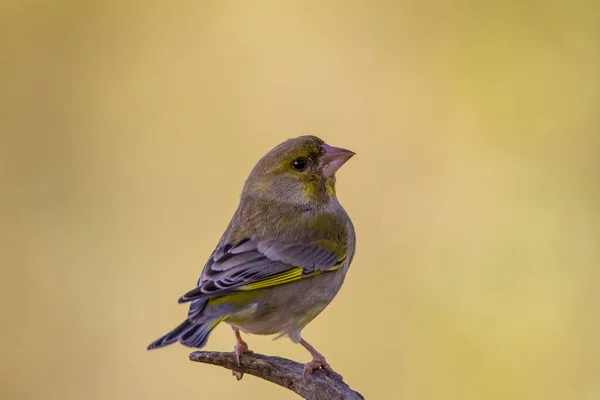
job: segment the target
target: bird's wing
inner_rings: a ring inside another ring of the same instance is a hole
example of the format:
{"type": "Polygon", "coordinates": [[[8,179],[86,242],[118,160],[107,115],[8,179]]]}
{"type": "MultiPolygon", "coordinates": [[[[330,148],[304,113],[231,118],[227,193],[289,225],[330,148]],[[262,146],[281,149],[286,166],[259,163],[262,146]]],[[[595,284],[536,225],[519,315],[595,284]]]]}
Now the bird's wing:
{"type": "Polygon", "coordinates": [[[244,239],[236,243],[227,243],[216,248],[206,264],[196,288],[187,293],[179,299],[180,303],[224,295],[234,292],[254,290],[287,283],[337,269],[342,265],[346,257],[345,243],[327,240],[320,241],[313,243],[305,243],[270,241],[255,241],[248,239],[244,239]]]}

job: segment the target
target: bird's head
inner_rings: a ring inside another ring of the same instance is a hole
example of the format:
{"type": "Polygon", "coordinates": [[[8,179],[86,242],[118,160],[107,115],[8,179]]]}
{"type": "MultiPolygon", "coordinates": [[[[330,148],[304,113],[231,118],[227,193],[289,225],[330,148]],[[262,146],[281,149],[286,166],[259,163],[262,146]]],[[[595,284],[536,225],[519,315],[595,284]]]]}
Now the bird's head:
{"type": "Polygon", "coordinates": [[[242,196],[255,197],[298,205],[325,204],[335,197],[335,172],[349,159],[354,155],[352,151],[327,145],[324,141],[315,136],[302,136],[284,141],[270,151],[256,164],[246,182],[242,196]]]}

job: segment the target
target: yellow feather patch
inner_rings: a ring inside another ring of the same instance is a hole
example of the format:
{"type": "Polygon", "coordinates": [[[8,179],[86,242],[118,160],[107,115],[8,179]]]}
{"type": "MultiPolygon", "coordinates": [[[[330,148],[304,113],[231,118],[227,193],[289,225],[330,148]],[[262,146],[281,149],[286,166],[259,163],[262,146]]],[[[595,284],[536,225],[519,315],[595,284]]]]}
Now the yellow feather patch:
{"type": "Polygon", "coordinates": [[[339,268],[341,266],[336,266],[327,270],[321,270],[315,271],[309,274],[303,274],[303,268],[295,268],[291,270],[266,278],[262,280],[239,287],[239,289],[244,291],[260,289],[274,286],[292,282],[321,274],[325,272],[333,271],[339,268]]]}
{"type": "Polygon", "coordinates": [[[210,298],[208,301],[209,305],[213,306],[225,303],[230,304],[236,306],[243,306],[253,301],[257,297],[257,293],[246,293],[234,292],[229,294],[217,297],[210,298]]]}
{"type": "Polygon", "coordinates": [[[230,315],[226,315],[214,321],[209,324],[209,328],[210,330],[214,329],[217,325],[227,318],[230,315]]]}

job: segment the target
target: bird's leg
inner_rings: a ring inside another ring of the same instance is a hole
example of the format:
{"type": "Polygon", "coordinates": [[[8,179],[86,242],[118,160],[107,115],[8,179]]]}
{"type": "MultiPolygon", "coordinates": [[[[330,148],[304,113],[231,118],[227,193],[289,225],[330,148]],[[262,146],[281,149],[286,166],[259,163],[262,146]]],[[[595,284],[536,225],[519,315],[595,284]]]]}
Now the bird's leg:
{"type": "MultiPolygon", "coordinates": [[[[241,338],[240,332],[238,328],[232,327],[236,337],[236,343],[234,347],[234,351],[236,356],[238,367],[240,364],[240,356],[243,354],[249,354],[253,353],[249,348],[247,343],[241,338]]],[[[240,381],[243,377],[243,373],[235,371],[232,371],[232,374],[240,381]]]]}
{"type": "Polygon", "coordinates": [[[240,356],[243,354],[252,354],[253,352],[249,349],[248,345],[241,337],[241,336],[240,332],[238,328],[234,328],[233,327],[236,338],[236,343],[234,347],[234,351],[236,355],[238,366],[240,365],[240,356]]]}
{"type": "Polygon", "coordinates": [[[302,338],[299,343],[309,351],[313,358],[310,362],[306,363],[304,367],[304,378],[315,370],[320,368],[326,371],[341,381],[343,381],[343,377],[338,373],[334,371],[326,361],[325,357],[321,354],[311,345],[302,338]]]}

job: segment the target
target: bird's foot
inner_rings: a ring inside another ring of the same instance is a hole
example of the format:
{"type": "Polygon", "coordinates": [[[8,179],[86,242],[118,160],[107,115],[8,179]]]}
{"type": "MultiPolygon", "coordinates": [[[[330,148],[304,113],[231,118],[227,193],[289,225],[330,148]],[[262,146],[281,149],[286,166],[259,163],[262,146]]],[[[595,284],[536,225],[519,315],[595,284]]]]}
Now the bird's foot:
{"type": "MultiPolygon", "coordinates": [[[[253,351],[250,350],[247,343],[241,339],[241,336],[239,336],[239,332],[236,332],[236,337],[237,341],[234,347],[234,353],[235,353],[238,366],[240,366],[240,358],[242,354],[253,354],[253,351]]],[[[242,379],[244,374],[241,372],[236,371],[232,371],[232,375],[236,377],[238,381],[242,379]]]]}
{"type": "Polygon", "coordinates": [[[333,370],[324,357],[320,355],[313,357],[313,360],[305,364],[303,374],[305,380],[308,375],[312,374],[316,369],[321,369],[327,372],[335,378],[343,382],[343,376],[333,370]]]}
{"type": "Polygon", "coordinates": [[[242,340],[241,340],[237,342],[236,343],[234,347],[234,353],[235,353],[238,366],[240,365],[240,358],[242,354],[253,354],[253,351],[249,349],[247,343],[242,340]]]}

